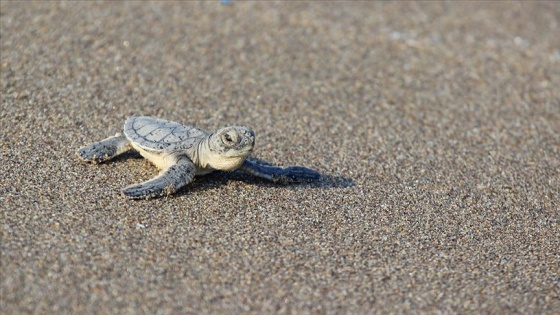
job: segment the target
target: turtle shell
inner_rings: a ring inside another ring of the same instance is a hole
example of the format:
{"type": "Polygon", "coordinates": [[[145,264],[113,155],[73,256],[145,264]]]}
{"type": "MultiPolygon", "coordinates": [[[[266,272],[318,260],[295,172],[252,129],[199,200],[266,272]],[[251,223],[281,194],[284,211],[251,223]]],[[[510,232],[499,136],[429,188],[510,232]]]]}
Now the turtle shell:
{"type": "Polygon", "coordinates": [[[209,136],[209,133],[195,127],[152,117],[140,116],[135,116],[127,119],[124,125],[124,134],[133,143],[146,150],[158,152],[171,152],[188,149],[192,147],[203,139],[209,136]]]}

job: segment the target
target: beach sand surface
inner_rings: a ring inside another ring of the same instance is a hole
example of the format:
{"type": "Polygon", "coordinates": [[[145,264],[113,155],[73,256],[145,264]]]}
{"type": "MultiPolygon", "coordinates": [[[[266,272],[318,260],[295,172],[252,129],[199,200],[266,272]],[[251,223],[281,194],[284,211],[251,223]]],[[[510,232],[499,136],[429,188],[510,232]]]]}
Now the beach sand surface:
{"type": "Polygon", "coordinates": [[[0,311],[5,314],[345,314],[403,313],[552,314],[560,310],[560,4],[553,2],[139,2],[1,2],[0,209],[0,311]],[[129,201],[120,195],[121,188],[156,176],[156,168],[133,152],[99,166],[80,162],[74,153],[79,147],[120,132],[125,119],[133,115],[148,115],[194,125],[209,130],[232,124],[248,125],[258,134],[254,156],[281,166],[302,165],[318,170],[324,176],[318,184],[276,185],[239,173],[216,173],[200,178],[174,196],[153,200],[129,201]]]}

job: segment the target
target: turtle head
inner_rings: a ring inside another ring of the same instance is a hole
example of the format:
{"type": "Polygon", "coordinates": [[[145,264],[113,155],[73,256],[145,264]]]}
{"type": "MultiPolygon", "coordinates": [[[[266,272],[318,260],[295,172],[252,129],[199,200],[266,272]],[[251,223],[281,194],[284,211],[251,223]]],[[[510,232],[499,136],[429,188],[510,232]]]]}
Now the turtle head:
{"type": "Polygon", "coordinates": [[[217,130],[209,139],[209,151],[206,157],[207,159],[208,165],[217,170],[230,171],[239,168],[243,163],[245,159],[253,150],[255,142],[255,132],[249,128],[241,126],[233,126],[231,127],[227,127],[217,130]]]}

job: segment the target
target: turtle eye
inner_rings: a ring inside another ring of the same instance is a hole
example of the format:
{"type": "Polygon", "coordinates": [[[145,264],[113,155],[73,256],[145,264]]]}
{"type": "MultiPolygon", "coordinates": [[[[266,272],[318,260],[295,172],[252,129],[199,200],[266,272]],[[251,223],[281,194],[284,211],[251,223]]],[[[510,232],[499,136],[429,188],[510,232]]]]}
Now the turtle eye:
{"type": "Polygon", "coordinates": [[[225,145],[230,146],[236,145],[235,144],[235,137],[229,134],[230,133],[226,133],[222,135],[222,141],[225,145]]]}

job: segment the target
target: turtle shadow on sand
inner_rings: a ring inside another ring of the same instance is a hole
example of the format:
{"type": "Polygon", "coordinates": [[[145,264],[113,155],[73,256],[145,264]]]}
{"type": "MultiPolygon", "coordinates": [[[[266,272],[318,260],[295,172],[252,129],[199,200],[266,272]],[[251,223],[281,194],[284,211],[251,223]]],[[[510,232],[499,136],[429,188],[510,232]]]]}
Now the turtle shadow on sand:
{"type": "MultiPolygon", "coordinates": [[[[174,194],[177,197],[187,195],[194,192],[215,189],[226,184],[230,181],[240,181],[252,185],[263,187],[277,188],[298,187],[302,189],[335,188],[349,188],[355,186],[355,182],[351,178],[340,176],[336,176],[321,174],[318,180],[306,182],[276,183],[236,170],[230,172],[222,171],[218,171],[202,176],[197,177],[193,184],[180,190],[174,194]]],[[[144,159],[137,151],[129,151],[115,158],[113,162],[119,162],[130,159],[144,159]]],[[[273,165],[261,159],[251,157],[251,159],[265,165],[273,165]]]]}
{"type": "Polygon", "coordinates": [[[253,185],[261,187],[283,189],[288,188],[311,189],[315,189],[326,188],[330,189],[335,188],[348,188],[356,186],[354,182],[351,178],[326,175],[321,175],[321,179],[312,182],[290,183],[275,183],[238,171],[226,172],[222,171],[218,171],[213,173],[202,176],[196,178],[195,182],[191,185],[182,189],[174,194],[175,197],[179,197],[186,196],[190,194],[202,191],[217,189],[221,186],[226,185],[231,181],[238,181],[243,182],[249,185],[253,185]]]}
{"type": "Polygon", "coordinates": [[[136,151],[133,150],[126,152],[116,157],[112,160],[111,159],[110,163],[122,163],[126,161],[127,160],[140,160],[145,159],[136,151]]]}
{"type": "MultiPolygon", "coordinates": [[[[179,197],[186,196],[190,194],[202,191],[217,189],[231,181],[238,181],[243,182],[249,185],[253,185],[261,187],[282,189],[287,188],[313,189],[326,188],[347,188],[354,187],[355,183],[351,178],[321,174],[318,180],[308,182],[292,183],[276,183],[265,180],[237,170],[229,172],[223,171],[218,171],[202,176],[197,177],[195,181],[190,185],[181,189],[174,194],[174,197],[179,197]]],[[[144,159],[137,151],[128,151],[109,162],[112,163],[122,163],[128,160],[140,160],[144,159]]],[[[271,164],[259,159],[251,158],[261,163],[271,166],[271,164]]]]}
{"type": "MultiPolygon", "coordinates": [[[[240,171],[224,172],[217,172],[217,174],[221,174],[228,179],[242,181],[251,184],[267,187],[292,187],[319,188],[344,188],[353,187],[355,184],[351,178],[322,174],[315,170],[302,166],[296,166],[294,167],[304,171],[303,173],[315,174],[319,178],[309,177],[307,180],[302,177],[300,182],[296,177],[295,181],[281,182],[272,182],[263,179],[240,171]]],[[[275,165],[259,158],[251,157],[247,158],[261,165],[279,167],[275,165]]],[[[294,166],[287,166],[284,169],[286,170],[294,166]]]]}
{"type": "Polygon", "coordinates": [[[232,172],[220,172],[216,173],[216,176],[222,176],[227,180],[233,180],[245,182],[245,183],[264,187],[275,187],[282,188],[289,187],[314,188],[344,188],[353,187],[355,184],[353,180],[349,178],[336,176],[326,175],[321,174],[319,179],[312,181],[302,182],[275,183],[255,177],[236,171],[232,172]]]}

